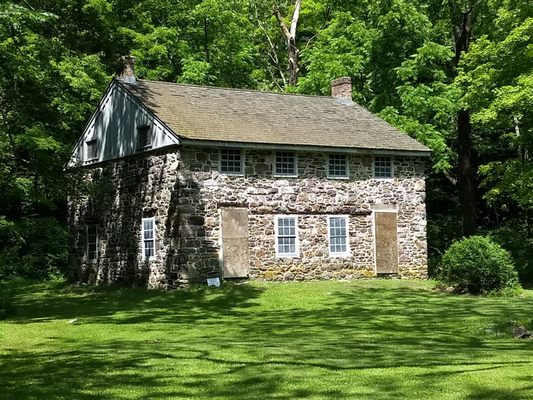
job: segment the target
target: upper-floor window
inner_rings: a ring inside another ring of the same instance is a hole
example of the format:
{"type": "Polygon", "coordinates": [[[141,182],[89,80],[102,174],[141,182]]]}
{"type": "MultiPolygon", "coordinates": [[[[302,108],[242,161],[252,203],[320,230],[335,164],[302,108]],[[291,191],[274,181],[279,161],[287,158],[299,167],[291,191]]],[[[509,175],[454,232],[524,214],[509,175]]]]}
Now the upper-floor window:
{"type": "Polygon", "coordinates": [[[152,216],[152,218],[142,218],[142,242],[143,258],[146,260],[153,260],[156,258],[155,255],[155,220],[152,216]]]}
{"type": "Polygon", "coordinates": [[[89,225],[85,228],[87,229],[86,233],[87,237],[87,247],[86,252],[87,256],[87,260],[89,263],[93,263],[97,261],[98,257],[98,240],[97,225],[89,225]]]}
{"type": "Polygon", "coordinates": [[[348,178],[348,171],[347,158],[346,154],[330,154],[328,158],[328,167],[327,171],[328,173],[328,177],[333,178],[348,178]]]}
{"type": "Polygon", "coordinates": [[[138,134],[138,148],[141,149],[147,149],[152,147],[152,125],[146,124],[147,125],[142,125],[137,128],[138,134]]]}
{"type": "Polygon", "coordinates": [[[98,141],[97,139],[93,139],[86,142],[86,160],[88,161],[98,159],[98,141]]]}
{"type": "Polygon", "coordinates": [[[243,162],[242,151],[239,149],[230,149],[224,148],[220,150],[220,172],[228,174],[234,174],[238,175],[243,173],[243,162]]]}
{"type": "Polygon", "coordinates": [[[294,152],[280,151],[275,152],[274,175],[277,176],[297,176],[297,157],[294,152]]]}
{"type": "Polygon", "coordinates": [[[276,255],[280,257],[298,257],[298,241],[297,218],[294,216],[277,216],[275,220],[276,242],[276,255]]]}
{"type": "Polygon", "coordinates": [[[392,166],[392,162],[391,157],[383,156],[376,156],[374,159],[374,177],[379,178],[391,178],[393,175],[392,166]]]}
{"type": "Polygon", "coordinates": [[[348,234],[348,217],[344,216],[336,216],[334,217],[328,217],[328,232],[329,252],[330,256],[334,257],[345,256],[349,255],[348,234]]]}

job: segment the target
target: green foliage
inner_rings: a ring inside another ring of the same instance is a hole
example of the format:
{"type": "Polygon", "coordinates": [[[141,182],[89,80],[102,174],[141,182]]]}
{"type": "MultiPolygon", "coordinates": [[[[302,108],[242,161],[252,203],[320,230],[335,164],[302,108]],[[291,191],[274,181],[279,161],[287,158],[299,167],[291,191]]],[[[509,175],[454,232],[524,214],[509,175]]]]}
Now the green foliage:
{"type": "Polygon", "coordinates": [[[478,294],[494,292],[515,288],[519,285],[515,268],[509,253],[489,238],[481,236],[471,236],[460,241],[453,243],[444,254],[440,264],[438,277],[445,284],[451,286],[457,291],[478,294]]]}
{"type": "Polygon", "coordinates": [[[305,51],[302,57],[307,73],[300,81],[299,92],[330,95],[330,80],[343,76],[349,76],[353,78],[354,99],[362,103],[368,103],[369,90],[365,75],[368,71],[368,62],[372,41],[377,32],[369,28],[366,23],[354,17],[348,12],[338,12],[328,27],[320,31],[314,45],[305,51]]]}
{"type": "Polygon", "coordinates": [[[0,67],[0,203],[0,281],[17,276],[42,279],[57,274],[66,266],[66,230],[64,222],[65,205],[68,188],[63,167],[68,158],[71,146],[79,134],[88,116],[92,111],[111,75],[105,68],[101,53],[87,54],[75,48],[78,42],[68,42],[61,30],[67,22],[59,12],[66,13],[71,8],[41,10],[9,3],[0,4],[0,51],[2,60],[0,67]]]}
{"type": "Polygon", "coordinates": [[[432,150],[433,163],[432,168],[437,172],[448,171],[451,167],[451,160],[452,156],[451,151],[446,142],[445,138],[442,133],[437,130],[434,125],[427,123],[423,123],[419,120],[401,113],[396,109],[392,107],[387,107],[378,114],[385,120],[408,134],[412,137],[418,140],[432,150]]]}
{"type": "Polygon", "coordinates": [[[506,225],[490,231],[491,237],[505,249],[510,252],[517,270],[521,282],[524,286],[533,287],[533,226],[524,223],[518,219],[509,221],[506,225]]]}
{"type": "Polygon", "coordinates": [[[533,37],[533,18],[517,19],[509,18],[509,10],[500,9],[500,17],[495,22],[496,32],[479,38],[472,46],[467,56],[461,62],[457,85],[466,88],[462,100],[472,111],[472,121],[478,128],[478,148],[489,156],[479,169],[484,199],[492,206],[506,210],[513,209],[518,206],[526,216],[533,211],[533,165],[529,156],[533,153],[533,111],[531,105],[533,101],[533,56],[531,52],[533,37]]]}
{"type": "Polygon", "coordinates": [[[18,277],[30,279],[47,279],[61,274],[66,271],[67,249],[67,233],[65,227],[54,218],[44,218],[28,217],[15,222],[0,219],[0,268],[0,281],[18,277]]]}

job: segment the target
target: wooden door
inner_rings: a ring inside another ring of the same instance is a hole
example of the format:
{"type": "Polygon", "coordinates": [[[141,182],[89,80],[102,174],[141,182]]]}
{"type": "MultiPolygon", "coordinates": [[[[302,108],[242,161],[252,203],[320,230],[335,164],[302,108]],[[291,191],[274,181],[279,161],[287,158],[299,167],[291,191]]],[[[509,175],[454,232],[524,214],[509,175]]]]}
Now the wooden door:
{"type": "Polygon", "coordinates": [[[248,277],[249,273],[249,259],[248,236],[248,208],[221,208],[221,224],[223,275],[226,278],[235,278],[248,277]]]}
{"type": "Polygon", "coordinates": [[[377,274],[393,274],[398,273],[397,226],[397,212],[374,212],[375,242],[375,249],[376,271],[377,274]]]}

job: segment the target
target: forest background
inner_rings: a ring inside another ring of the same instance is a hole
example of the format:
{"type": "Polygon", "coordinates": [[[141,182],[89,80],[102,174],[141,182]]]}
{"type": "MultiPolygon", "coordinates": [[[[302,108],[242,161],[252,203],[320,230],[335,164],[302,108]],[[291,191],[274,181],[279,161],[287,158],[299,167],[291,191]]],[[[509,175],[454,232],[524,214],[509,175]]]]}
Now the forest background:
{"type": "Polygon", "coordinates": [[[454,240],[477,233],[490,235],[513,255],[523,285],[533,281],[533,117],[533,3],[529,0],[142,0],[25,0],[0,3],[0,281],[16,277],[41,279],[63,274],[67,267],[66,199],[73,185],[78,184],[76,174],[64,169],[72,148],[108,83],[117,71],[120,55],[132,55],[137,58],[136,73],[139,78],[195,84],[329,95],[331,80],[345,75],[352,78],[355,100],[432,149],[427,186],[428,230],[430,273],[434,272],[440,256],[454,240]]]}

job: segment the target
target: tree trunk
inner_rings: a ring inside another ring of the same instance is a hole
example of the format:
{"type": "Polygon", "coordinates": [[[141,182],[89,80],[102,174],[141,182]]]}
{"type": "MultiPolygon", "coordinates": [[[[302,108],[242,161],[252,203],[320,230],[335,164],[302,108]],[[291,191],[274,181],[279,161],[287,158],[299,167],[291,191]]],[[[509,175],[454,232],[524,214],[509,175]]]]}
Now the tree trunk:
{"type": "MultiPolygon", "coordinates": [[[[476,233],[477,229],[476,218],[476,197],[474,181],[475,168],[472,164],[472,150],[471,133],[472,129],[469,110],[465,109],[460,109],[457,114],[457,124],[458,158],[457,179],[460,207],[462,222],[462,234],[465,236],[470,236],[476,233]]],[[[479,2],[475,2],[468,10],[460,10],[454,0],[449,0],[450,9],[453,25],[454,33],[454,66],[457,68],[462,55],[468,51],[471,37],[472,26],[476,17],[479,2]]]]}
{"type": "Polygon", "coordinates": [[[208,32],[208,22],[207,18],[204,18],[204,39],[205,59],[208,64],[210,61],[209,47],[208,32]]]}
{"type": "Polygon", "coordinates": [[[295,47],[294,39],[291,39],[289,43],[288,55],[289,63],[289,84],[292,86],[296,86],[298,82],[299,61],[298,58],[299,54],[299,50],[295,47]]]}
{"type": "Polygon", "coordinates": [[[466,110],[460,110],[457,115],[458,160],[458,187],[462,221],[462,232],[463,236],[470,236],[476,233],[477,228],[476,221],[476,205],[474,179],[473,176],[474,174],[471,157],[472,149],[471,138],[471,130],[470,113],[466,110]]]}

